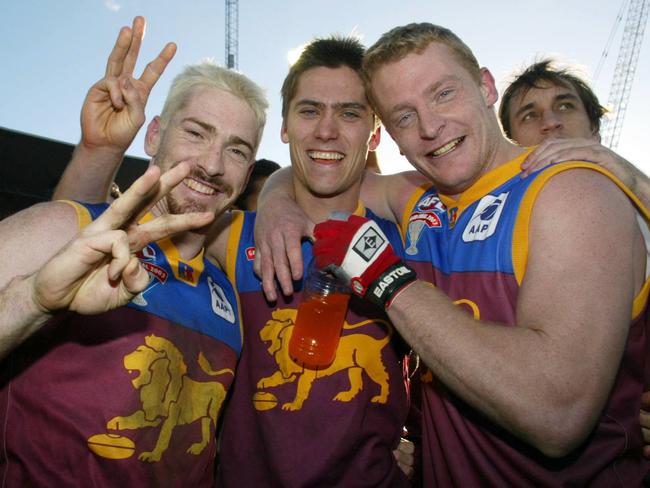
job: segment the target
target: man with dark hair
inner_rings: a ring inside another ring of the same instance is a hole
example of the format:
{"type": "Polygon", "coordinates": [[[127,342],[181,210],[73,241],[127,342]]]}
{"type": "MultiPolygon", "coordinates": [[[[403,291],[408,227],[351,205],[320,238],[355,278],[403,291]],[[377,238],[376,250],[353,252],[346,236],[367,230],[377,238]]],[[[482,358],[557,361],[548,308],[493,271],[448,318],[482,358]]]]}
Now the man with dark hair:
{"type": "MultiPolygon", "coordinates": [[[[369,95],[388,132],[420,175],[365,175],[362,195],[366,204],[401,223],[406,243],[406,262],[399,260],[389,248],[376,245],[363,261],[354,253],[369,230],[377,231],[372,222],[353,219],[320,223],[313,228],[314,254],[319,265],[327,265],[348,278],[356,294],[383,304],[392,322],[430,370],[422,386],[423,470],[425,486],[553,486],[558,485],[639,486],[648,466],[641,456],[642,442],[638,413],[644,378],[645,346],[649,334],[646,313],[650,281],[645,277],[646,253],[637,213],[648,223],[649,212],[633,204],[634,195],[595,165],[578,161],[550,166],[522,179],[520,166],[530,151],[511,143],[501,132],[494,108],[498,96],[492,74],[480,66],[467,46],[449,29],[425,23],[397,27],[382,36],[368,51],[363,64],[369,95]]],[[[260,244],[265,290],[276,296],[269,262],[298,264],[295,245],[284,245],[285,236],[310,227],[304,220],[288,222],[298,214],[288,210],[276,192],[268,191],[261,206],[267,222],[257,230],[267,237],[260,244]]],[[[285,292],[291,287],[286,269],[278,274],[285,292]]]]}
{"type": "MultiPolygon", "coordinates": [[[[297,365],[289,356],[288,348],[301,292],[291,297],[280,297],[273,305],[266,302],[259,279],[254,276],[252,255],[255,214],[234,212],[228,236],[221,235],[210,248],[235,281],[244,313],[244,347],[222,431],[218,483],[224,486],[339,486],[396,487],[409,485],[392,454],[398,443],[407,412],[402,361],[405,352],[381,310],[353,298],[347,314],[336,357],[331,365],[321,370],[314,370],[297,365]]],[[[282,141],[289,144],[293,177],[291,184],[299,206],[316,222],[325,221],[332,211],[341,211],[374,219],[397,249],[401,249],[401,239],[396,226],[376,217],[359,203],[359,191],[369,149],[373,151],[379,142],[377,121],[366,99],[361,76],[362,46],[357,39],[332,37],[316,40],[307,45],[299,59],[290,69],[282,88],[283,104],[282,141]]],[[[312,243],[304,242],[302,246],[305,268],[311,257],[312,243]]]]}
{"type": "Polygon", "coordinates": [[[259,159],[255,161],[247,186],[235,202],[234,208],[246,211],[255,211],[257,208],[257,199],[260,191],[267,178],[281,167],[278,163],[267,159],[259,159]]]}
{"type": "Polygon", "coordinates": [[[539,146],[526,158],[522,166],[526,174],[549,164],[573,160],[581,160],[599,164],[610,171],[635,193],[646,206],[650,208],[650,179],[635,166],[610,149],[601,144],[600,130],[602,118],[607,111],[599,102],[595,94],[584,80],[568,68],[559,68],[551,59],[545,59],[530,66],[516,76],[504,92],[499,109],[499,116],[505,135],[523,147],[539,146]]]}
{"type": "MultiPolygon", "coordinates": [[[[606,109],[600,104],[596,96],[588,85],[583,80],[568,69],[556,68],[551,59],[545,59],[529,66],[511,82],[502,95],[499,110],[499,116],[505,135],[511,139],[519,141],[513,134],[512,129],[513,124],[519,132],[528,124],[537,129],[545,136],[566,137],[590,137],[599,135],[602,116],[606,113],[606,109]],[[513,106],[513,98],[520,102],[532,90],[552,90],[549,96],[558,113],[573,113],[572,107],[581,103],[585,111],[578,111],[587,115],[589,132],[584,133],[584,124],[579,121],[575,129],[571,127],[549,127],[545,130],[537,125],[540,119],[539,108],[533,100],[526,104],[516,103],[516,110],[513,106]],[[555,128],[559,130],[555,133],[551,132],[555,128]],[[569,132],[566,136],[563,129],[569,132]]],[[[523,133],[519,136],[523,140],[523,133]]]]}

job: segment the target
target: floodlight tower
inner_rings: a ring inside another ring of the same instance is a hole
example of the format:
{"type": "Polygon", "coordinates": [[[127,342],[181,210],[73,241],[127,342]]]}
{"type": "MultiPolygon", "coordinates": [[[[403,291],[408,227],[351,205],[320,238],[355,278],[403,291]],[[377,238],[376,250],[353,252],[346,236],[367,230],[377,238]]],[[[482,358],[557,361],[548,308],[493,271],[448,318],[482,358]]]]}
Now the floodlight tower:
{"type": "Polygon", "coordinates": [[[238,69],[238,0],[225,0],[225,11],[226,9],[225,24],[226,37],[225,44],[225,58],[227,67],[233,69],[238,69]]]}
{"type": "Polygon", "coordinates": [[[603,143],[613,149],[617,148],[630,95],[632,84],[637,66],[645,29],[650,9],[650,0],[630,0],[627,12],[627,16],[609,96],[608,103],[611,112],[610,117],[605,123],[601,134],[603,143]]]}

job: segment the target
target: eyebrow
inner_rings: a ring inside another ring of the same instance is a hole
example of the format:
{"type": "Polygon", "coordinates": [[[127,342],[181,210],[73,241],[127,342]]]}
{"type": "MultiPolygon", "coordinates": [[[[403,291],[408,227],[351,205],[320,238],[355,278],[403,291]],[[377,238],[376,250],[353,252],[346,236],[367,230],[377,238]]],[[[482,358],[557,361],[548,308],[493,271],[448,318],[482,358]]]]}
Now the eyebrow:
{"type": "MultiPolygon", "coordinates": [[[[439,90],[441,86],[452,81],[460,81],[462,77],[456,76],[458,75],[449,74],[427,87],[424,91],[427,95],[434,93],[439,90]]],[[[412,108],[412,104],[408,103],[403,103],[394,106],[389,112],[390,115],[408,108],[412,108]]]]}
{"type": "MultiPolygon", "coordinates": [[[[183,118],[183,122],[190,122],[194,123],[198,125],[211,134],[215,134],[218,130],[212,125],[197,119],[193,117],[189,117],[184,119],[183,118]]],[[[238,136],[234,135],[229,137],[228,143],[233,144],[246,146],[252,153],[254,151],[252,143],[238,136]]]]}
{"type": "MultiPolygon", "coordinates": [[[[577,96],[569,92],[559,94],[554,97],[553,102],[569,100],[574,101],[578,100],[577,96]]],[[[523,113],[535,107],[535,102],[531,102],[518,109],[513,116],[518,117],[523,113]]]]}
{"type": "MultiPolygon", "coordinates": [[[[349,109],[349,108],[361,110],[368,110],[368,105],[363,103],[349,101],[351,102],[337,102],[331,105],[334,109],[349,109]]],[[[298,101],[295,105],[296,107],[305,106],[311,106],[322,109],[328,105],[317,100],[307,99],[303,99],[298,101]]]]}

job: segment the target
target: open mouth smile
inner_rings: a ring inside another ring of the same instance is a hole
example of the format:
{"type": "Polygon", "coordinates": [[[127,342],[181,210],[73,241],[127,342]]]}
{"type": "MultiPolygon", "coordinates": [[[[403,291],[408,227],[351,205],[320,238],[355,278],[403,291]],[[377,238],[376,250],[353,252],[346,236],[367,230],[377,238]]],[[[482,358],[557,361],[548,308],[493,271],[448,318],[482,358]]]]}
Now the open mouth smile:
{"type": "Polygon", "coordinates": [[[427,156],[435,158],[441,157],[449,153],[454,150],[457,146],[463,142],[466,136],[461,136],[449,142],[443,146],[435,150],[428,153],[427,156]]]}
{"type": "Polygon", "coordinates": [[[327,161],[336,162],[343,159],[345,155],[339,152],[335,151],[308,151],[308,155],[312,160],[327,161]]]}
{"type": "Polygon", "coordinates": [[[183,184],[190,189],[202,194],[210,196],[216,194],[216,190],[215,189],[196,180],[191,178],[186,178],[183,180],[183,184]]]}

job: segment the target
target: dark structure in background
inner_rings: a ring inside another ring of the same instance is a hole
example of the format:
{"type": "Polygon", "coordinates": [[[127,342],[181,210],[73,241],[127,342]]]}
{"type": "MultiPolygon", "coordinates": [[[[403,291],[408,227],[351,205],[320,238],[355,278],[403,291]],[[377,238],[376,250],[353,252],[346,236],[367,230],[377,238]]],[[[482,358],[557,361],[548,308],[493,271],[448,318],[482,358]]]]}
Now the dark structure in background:
{"type": "MultiPolygon", "coordinates": [[[[0,127],[0,219],[36,203],[49,200],[60,177],[73,152],[74,145],[48,139],[15,131],[0,127]]],[[[127,189],[135,179],[144,172],[148,164],[148,159],[125,157],[115,180],[121,189],[127,189]]]]}

